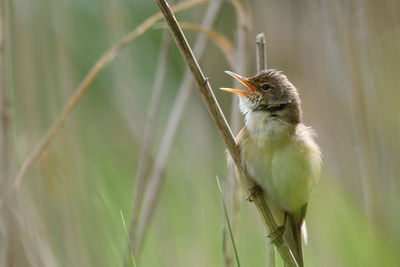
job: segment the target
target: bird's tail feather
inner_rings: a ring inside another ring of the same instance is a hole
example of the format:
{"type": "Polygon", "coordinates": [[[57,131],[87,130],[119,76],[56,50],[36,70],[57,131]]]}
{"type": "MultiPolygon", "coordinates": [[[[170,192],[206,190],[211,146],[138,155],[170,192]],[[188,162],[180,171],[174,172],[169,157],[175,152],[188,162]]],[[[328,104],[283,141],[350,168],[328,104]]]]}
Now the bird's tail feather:
{"type": "Polygon", "coordinates": [[[302,235],[301,233],[302,225],[304,221],[303,219],[299,220],[298,216],[292,214],[288,214],[287,223],[286,241],[287,241],[289,247],[292,252],[295,259],[298,264],[299,267],[303,267],[304,265],[303,253],[302,242],[302,235]]]}
{"type": "Polygon", "coordinates": [[[299,267],[304,267],[303,249],[302,238],[302,232],[304,235],[304,240],[306,243],[307,237],[305,223],[304,219],[307,211],[307,202],[300,210],[294,213],[287,213],[286,230],[285,237],[289,247],[292,252],[299,267]]]}

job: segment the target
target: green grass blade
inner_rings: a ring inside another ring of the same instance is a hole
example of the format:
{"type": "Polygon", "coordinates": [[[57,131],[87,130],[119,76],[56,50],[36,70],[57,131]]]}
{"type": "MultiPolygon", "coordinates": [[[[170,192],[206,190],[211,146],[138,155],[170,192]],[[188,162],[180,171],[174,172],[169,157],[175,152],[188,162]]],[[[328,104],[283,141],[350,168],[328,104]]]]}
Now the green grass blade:
{"type": "Polygon", "coordinates": [[[128,241],[129,249],[131,253],[130,254],[132,262],[132,265],[133,267],[137,267],[133,251],[133,249],[129,236],[126,225],[122,211],[121,209],[120,212],[120,213],[122,221],[126,235],[126,237],[128,241]]]}
{"type": "Polygon", "coordinates": [[[240,267],[240,264],[237,250],[234,239],[233,235],[229,218],[225,203],[223,196],[222,189],[217,175],[216,178],[218,186],[220,192],[221,200],[223,205],[225,217],[229,231],[230,237],[231,240],[237,266],[238,267],[240,267]]]}

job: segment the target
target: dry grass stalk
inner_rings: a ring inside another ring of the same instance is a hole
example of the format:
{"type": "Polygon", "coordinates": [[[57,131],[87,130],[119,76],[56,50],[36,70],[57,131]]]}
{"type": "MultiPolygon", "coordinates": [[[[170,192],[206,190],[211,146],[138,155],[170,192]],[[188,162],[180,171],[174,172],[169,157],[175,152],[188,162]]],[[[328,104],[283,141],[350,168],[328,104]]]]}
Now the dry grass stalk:
{"type": "Polygon", "coordinates": [[[232,59],[233,59],[234,54],[235,50],[234,46],[229,39],[222,34],[210,28],[206,28],[201,25],[193,23],[181,22],[180,23],[181,27],[185,30],[186,29],[200,32],[206,34],[217,46],[223,54],[230,66],[234,66],[232,59]]]}
{"type": "MultiPolygon", "coordinates": [[[[139,224],[136,233],[131,231],[131,237],[134,242],[135,255],[138,257],[150,222],[153,215],[159,194],[162,181],[169,156],[177,131],[179,124],[183,115],[183,111],[192,92],[192,87],[193,79],[190,71],[188,69],[184,75],[179,91],[170,114],[166,129],[161,141],[160,147],[150,178],[149,186],[146,192],[139,224]]],[[[216,0],[211,3],[208,8],[204,17],[202,24],[203,28],[209,28],[213,25],[222,4],[222,0],[216,0]]],[[[194,50],[197,56],[201,57],[204,51],[207,39],[207,36],[203,35],[199,35],[196,41],[194,50]]]]}
{"type": "MultiPolygon", "coordinates": [[[[162,18],[162,13],[157,13],[147,19],[140,25],[117,41],[107,52],[103,54],[97,62],[89,71],[82,82],[78,87],[72,97],[68,101],[61,114],[47,131],[46,133],[28,156],[23,163],[16,176],[11,191],[4,196],[0,203],[0,211],[3,210],[6,201],[17,193],[25,176],[26,172],[40,157],[65,123],[68,117],[85,94],[91,85],[103,69],[109,65],[113,61],[120,51],[138,37],[143,34],[162,18]]],[[[173,8],[176,13],[184,10],[190,8],[209,2],[211,0],[194,0],[175,5],[173,8]]]]}
{"type": "MultiPolygon", "coordinates": [[[[204,101],[219,131],[222,136],[229,151],[241,175],[241,181],[246,189],[253,194],[252,200],[261,216],[265,225],[271,233],[277,233],[278,227],[264,198],[262,193],[255,193],[254,189],[256,185],[241,163],[240,150],[235,141],[232,133],[223,114],[210,86],[209,82],[206,78],[201,70],[199,65],[193,54],[185,37],[171,9],[168,5],[165,0],[156,0],[157,3],[171,29],[182,55],[184,58],[193,75],[201,93],[204,101]]],[[[281,235],[277,235],[274,241],[274,243],[280,253],[280,254],[286,267],[298,266],[293,256],[281,235]]]]}

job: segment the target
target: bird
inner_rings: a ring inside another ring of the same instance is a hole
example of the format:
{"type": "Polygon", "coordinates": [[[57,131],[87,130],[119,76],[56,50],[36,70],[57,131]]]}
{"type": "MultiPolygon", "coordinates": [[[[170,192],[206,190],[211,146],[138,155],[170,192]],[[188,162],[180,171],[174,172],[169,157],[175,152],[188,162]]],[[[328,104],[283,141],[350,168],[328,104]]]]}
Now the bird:
{"type": "MultiPolygon", "coordinates": [[[[282,72],[273,69],[259,71],[256,75],[247,78],[229,71],[225,72],[232,76],[249,89],[247,90],[224,88],[219,89],[237,94],[239,98],[239,108],[244,117],[244,126],[237,136],[236,141],[240,149],[241,163],[263,193],[264,197],[270,208],[276,222],[284,229],[282,233],[299,267],[304,267],[302,235],[306,238],[306,230],[304,222],[311,193],[320,178],[322,161],[320,149],[315,140],[316,135],[313,129],[304,125],[302,121],[301,101],[297,89],[282,72]]],[[[236,178],[240,175],[236,167],[236,178]]]]}

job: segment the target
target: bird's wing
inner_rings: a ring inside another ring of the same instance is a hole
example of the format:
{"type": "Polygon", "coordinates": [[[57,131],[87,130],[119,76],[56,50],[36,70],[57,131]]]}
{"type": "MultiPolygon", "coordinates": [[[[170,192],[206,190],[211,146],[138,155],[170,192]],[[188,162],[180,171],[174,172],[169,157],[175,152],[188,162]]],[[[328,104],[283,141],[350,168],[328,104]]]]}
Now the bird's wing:
{"type": "Polygon", "coordinates": [[[237,144],[239,145],[243,143],[242,142],[248,139],[249,137],[248,131],[247,131],[246,127],[243,127],[237,135],[235,139],[237,144]]]}
{"type": "MultiPolygon", "coordinates": [[[[240,146],[248,137],[248,133],[245,127],[243,127],[237,135],[235,139],[236,143],[240,146]]],[[[231,164],[235,164],[234,163],[228,150],[226,150],[226,153],[228,166],[231,166],[231,164]]]]}

